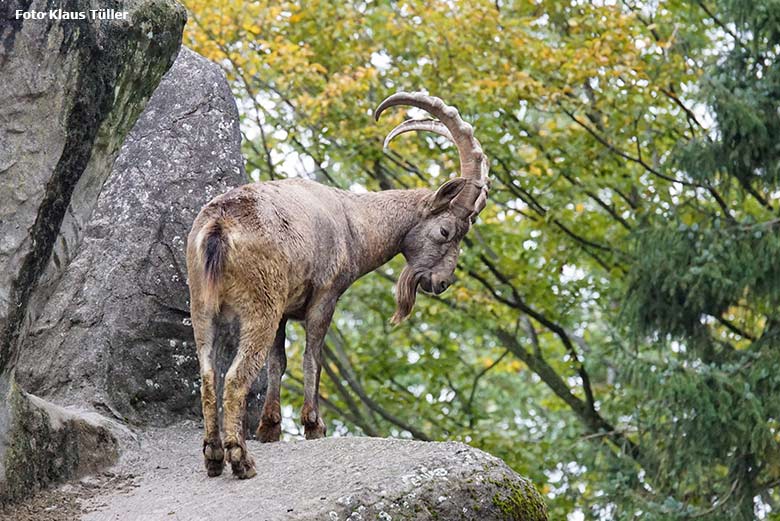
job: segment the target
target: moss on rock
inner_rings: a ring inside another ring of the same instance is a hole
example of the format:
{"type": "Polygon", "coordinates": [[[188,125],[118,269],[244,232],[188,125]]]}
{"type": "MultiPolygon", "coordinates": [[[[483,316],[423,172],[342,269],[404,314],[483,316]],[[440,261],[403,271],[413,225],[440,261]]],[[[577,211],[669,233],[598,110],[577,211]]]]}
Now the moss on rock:
{"type": "Polygon", "coordinates": [[[1,440],[5,447],[2,460],[3,478],[0,482],[0,502],[7,502],[25,497],[52,483],[84,475],[115,463],[119,454],[119,442],[112,432],[107,421],[101,421],[96,413],[82,415],[46,402],[21,390],[12,376],[3,386],[6,407],[0,419],[1,440]]]}
{"type": "Polygon", "coordinates": [[[541,495],[531,482],[521,478],[517,479],[504,478],[506,479],[490,481],[500,489],[493,495],[492,503],[500,512],[505,521],[544,521],[548,519],[547,507],[541,495]]]}

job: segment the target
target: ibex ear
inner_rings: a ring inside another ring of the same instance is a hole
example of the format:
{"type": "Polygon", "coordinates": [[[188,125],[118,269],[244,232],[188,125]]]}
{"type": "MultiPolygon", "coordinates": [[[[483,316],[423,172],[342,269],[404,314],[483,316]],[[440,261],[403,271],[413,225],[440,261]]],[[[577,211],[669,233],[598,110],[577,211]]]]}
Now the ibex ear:
{"type": "Polygon", "coordinates": [[[459,177],[445,183],[433,194],[430,206],[433,214],[439,213],[447,209],[450,203],[460,192],[466,184],[466,179],[459,177]]]}

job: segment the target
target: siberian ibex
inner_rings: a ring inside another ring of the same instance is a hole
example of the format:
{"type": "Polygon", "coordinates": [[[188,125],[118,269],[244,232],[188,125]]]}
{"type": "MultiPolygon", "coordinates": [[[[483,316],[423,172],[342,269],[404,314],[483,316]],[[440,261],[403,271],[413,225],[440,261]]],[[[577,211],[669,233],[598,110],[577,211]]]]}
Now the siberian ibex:
{"type": "Polygon", "coordinates": [[[401,105],[419,107],[439,119],[435,120],[408,120],[391,130],[384,143],[405,132],[424,129],[446,137],[458,147],[462,175],[446,182],[434,192],[427,189],[392,190],[358,194],[327,187],[309,180],[293,179],[250,184],[232,190],[210,201],[198,214],[188,238],[187,255],[192,319],[202,380],[201,391],[205,430],[203,449],[208,476],[220,475],[226,459],[239,479],[255,476],[254,463],[245,444],[242,422],[248,389],[267,359],[268,387],[257,435],[262,442],[278,441],[281,433],[280,380],[286,367],[285,328],[287,320],[302,320],[307,334],[303,363],[305,386],[301,417],[306,439],[324,437],[326,429],[318,411],[318,391],[324,339],[339,297],[357,279],[402,253],[408,262],[399,277],[396,290],[397,309],[392,319],[396,324],[411,313],[417,288],[439,295],[452,283],[461,241],[478,213],[485,207],[488,188],[488,161],[470,126],[461,119],[456,109],[446,105],[439,99],[425,94],[400,92],[385,99],[374,113],[376,119],[389,107],[401,105]],[[212,358],[215,318],[220,312],[235,313],[240,321],[240,340],[236,355],[225,377],[223,401],[224,445],[221,441],[216,400],[216,378],[212,358]]]}

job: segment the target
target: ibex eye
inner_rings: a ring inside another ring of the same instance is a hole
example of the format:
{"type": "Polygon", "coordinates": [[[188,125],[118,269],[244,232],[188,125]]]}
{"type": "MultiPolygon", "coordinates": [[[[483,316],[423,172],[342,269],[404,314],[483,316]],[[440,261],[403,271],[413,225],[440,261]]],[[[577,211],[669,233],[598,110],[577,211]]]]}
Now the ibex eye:
{"type": "Polygon", "coordinates": [[[449,237],[449,231],[443,227],[441,227],[440,230],[441,235],[445,238],[445,239],[449,237]]]}

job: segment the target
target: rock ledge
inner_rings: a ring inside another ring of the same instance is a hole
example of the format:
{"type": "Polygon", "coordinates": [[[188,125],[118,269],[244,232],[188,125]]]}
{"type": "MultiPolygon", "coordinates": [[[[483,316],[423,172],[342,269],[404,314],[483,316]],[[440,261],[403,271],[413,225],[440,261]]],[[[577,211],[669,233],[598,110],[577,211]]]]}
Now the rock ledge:
{"type": "Polygon", "coordinates": [[[249,448],[257,463],[258,475],[250,480],[237,480],[230,475],[229,467],[221,477],[208,478],[200,460],[201,432],[190,423],[149,432],[143,436],[141,451],[135,457],[131,455],[113,471],[118,474],[127,473],[140,477],[130,493],[108,491],[95,497],[86,504],[85,521],[178,519],[195,521],[215,519],[298,520],[507,520],[540,521],[547,519],[546,507],[542,498],[530,481],[516,474],[499,459],[467,445],[451,442],[423,442],[374,438],[329,438],[313,441],[294,441],[271,444],[249,443],[249,448]]]}

